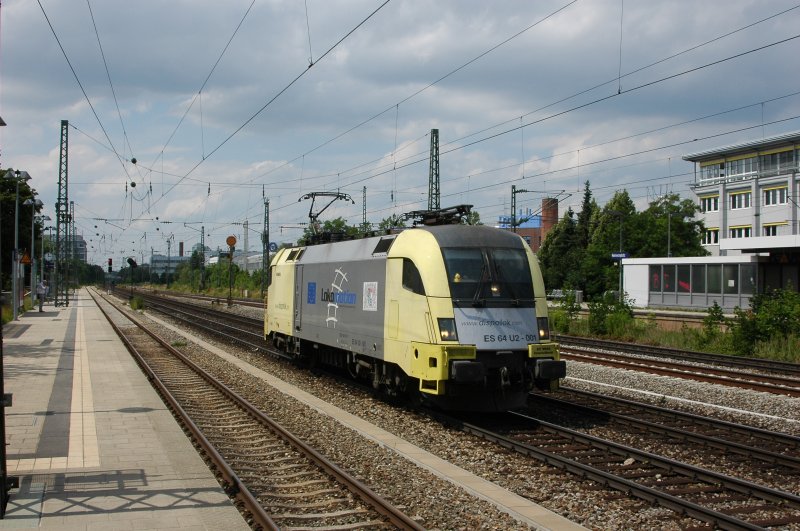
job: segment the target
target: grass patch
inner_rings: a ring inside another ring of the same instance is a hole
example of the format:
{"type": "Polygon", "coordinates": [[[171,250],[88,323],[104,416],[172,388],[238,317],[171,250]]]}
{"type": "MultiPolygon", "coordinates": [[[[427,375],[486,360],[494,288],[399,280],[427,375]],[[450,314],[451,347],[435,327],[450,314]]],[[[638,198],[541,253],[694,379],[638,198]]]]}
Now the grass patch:
{"type": "Polygon", "coordinates": [[[144,310],[145,306],[143,298],[140,296],[134,296],[130,301],[130,306],[132,310],[144,310]]]}

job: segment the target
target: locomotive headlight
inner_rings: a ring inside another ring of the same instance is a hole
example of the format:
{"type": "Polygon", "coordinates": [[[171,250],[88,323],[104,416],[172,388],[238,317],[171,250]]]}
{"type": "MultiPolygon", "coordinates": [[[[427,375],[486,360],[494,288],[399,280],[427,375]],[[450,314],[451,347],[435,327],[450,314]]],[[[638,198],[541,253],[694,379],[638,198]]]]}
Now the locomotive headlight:
{"type": "Polygon", "coordinates": [[[454,319],[450,318],[438,318],[438,323],[440,332],[440,336],[442,341],[458,341],[458,336],[454,319]]]}
{"type": "Polygon", "coordinates": [[[538,317],[537,319],[538,331],[538,335],[540,340],[549,340],[550,336],[548,321],[548,317],[538,317]]]}

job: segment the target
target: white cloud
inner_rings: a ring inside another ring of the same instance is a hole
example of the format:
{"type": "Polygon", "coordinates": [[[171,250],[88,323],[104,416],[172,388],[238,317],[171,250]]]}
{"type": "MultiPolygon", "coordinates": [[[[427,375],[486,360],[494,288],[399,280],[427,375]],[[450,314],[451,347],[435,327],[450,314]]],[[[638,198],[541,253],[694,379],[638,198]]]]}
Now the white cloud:
{"type": "MultiPolygon", "coordinates": [[[[10,0],[3,5],[3,55],[2,116],[9,126],[0,131],[3,165],[28,169],[46,206],[56,203],[60,120],[67,119],[76,129],[70,129],[70,195],[88,230],[94,230],[92,218],[123,219],[122,229],[100,222],[106,236],[102,253],[119,251],[108,242],[139,241],[159,250],[167,227],[187,240],[197,236],[183,222],[205,222],[213,248],[246,219],[258,225],[263,215],[262,184],[270,198],[275,239],[283,242],[302,230],[289,228],[307,220],[308,204],[296,202],[304,192],[340,188],[353,196],[357,205],[335,204],[328,212],[360,223],[362,186],[367,186],[368,211],[376,222],[390,214],[426,206],[428,132],[440,129],[443,204],[473,202],[486,222],[508,211],[511,184],[542,191],[574,193],[562,206],[579,205],[584,180],[589,179],[601,203],[623,186],[640,202],[647,200],[649,179],[662,175],[680,193],[688,196],[685,153],[761,136],[760,124],[800,114],[800,96],[758,103],[797,90],[796,40],[633,91],[635,87],[795,35],[800,8],[616,81],[616,76],[650,64],[792,6],[789,1],[625,2],[620,66],[620,2],[614,0],[580,1],[461,69],[452,72],[562,6],[567,2],[464,1],[432,4],[420,1],[390,2],[324,59],[320,56],[380,4],[376,1],[308,2],[308,21],[303,3],[283,1],[257,2],[180,127],[175,129],[249,5],[250,1],[91,2],[127,135],[125,139],[87,7],[63,0],[42,3],[106,132],[98,124],[36,3],[10,0]],[[646,134],[641,133],[742,106],[746,109],[646,134]],[[136,157],[140,164],[124,166],[105,147],[107,134],[123,158],[136,157]],[[707,140],[641,153],[656,148],[715,135],[707,140]],[[608,80],[612,82],[573,98],[564,99],[608,80]],[[131,178],[138,184],[134,194],[124,191],[131,178]],[[724,133],[753,125],[747,132],[724,133]],[[294,85],[278,95],[300,73],[294,85]]],[[[764,135],[800,129],[800,120],[764,126],[764,135]]],[[[526,203],[535,205],[541,196],[524,194],[526,203]]]]}

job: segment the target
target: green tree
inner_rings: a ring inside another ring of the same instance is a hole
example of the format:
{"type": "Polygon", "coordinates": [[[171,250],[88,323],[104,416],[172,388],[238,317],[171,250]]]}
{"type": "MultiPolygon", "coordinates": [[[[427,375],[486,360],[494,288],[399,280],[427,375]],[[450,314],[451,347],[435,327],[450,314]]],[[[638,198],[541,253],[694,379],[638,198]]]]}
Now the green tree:
{"type": "Polygon", "coordinates": [[[577,217],[577,227],[578,245],[585,250],[591,240],[592,232],[593,231],[592,220],[599,208],[591,193],[589,180],[585,182],[584,194],[580,212],[577,217]]]}
{"type": "Polygon", "coordinates": [[[483,225],[480,218],[480,214],[475,210],[470,210],[469,214],[464,218],[462,218],[462,224],[471,225],[483,225]]]}
{"type": "Polygon", "coordinates": [[[379,230],[386,231],[395,228],[406,228],[405,219],[399,215],[394,214],[390,216],[381,220],[378,225],[379,230]]]}
{"type": "Polygon", "coordinates": [[[670,256],[678,257],[687,256],[704,256],[708,254],[702,245],[701,241],[704,230],[703,220],[696,220],[695,216],[699,211],[699,206],[689,199],[681,200],[679,194],[667,194],[650,203],[648,208],[640,215],[641,226],[649,236],[637,252],[636,257],[647,257],[670,256]]]}
{"type": "Polygon", "coordinates": [[[548,234],[537,254],[545,283],[547,289],[570,287],[578,287],[577,276],[578,269],[573,265],[580,264],[579,258],[582,252],[578,245],[578,238],[574,214],[571,207],[548,234]]]}
{"type": "MultiPolygon", "coordinates": [[[[0,215],[2,224],[0,236],[3,242],[1,259],[2,265],[2,276],[0,283],[3,289],[10,289],[11,277],[12,254],[14,243],[14,233],[15,225],[17,180],[6,178],[7,173],[13,169],[0,169],[0,215]]],[[[32,218],[31,207],[22,205],[28,199],[37,199],[38,193],[23,179],[19,184],[19,206],[18,229],[19,246],[21,250],[29,250],[32,218]]],[[[34,241],[41,239],[40,226],[35,225],[34,241]]],[[[32,207],[39,213],[42,207],[32,207]]]]}
{"type": "Polygon", "coordinates": [[[346,219],[339,217],[334,219],[325,221],[320,225],[316,227],[310,224],[305,227],[303,234],[297,242],[301,245],[306,245],[313,241],[321,234],[334,234],[343,235],[349,237],[354,237],[359,234],[359,227],[348,225],[346,219]]]}
{"type": "Polygon", "coordinates": [[[602,209],[595,212],[592,221],[594,227],[584,260],[583,269],[586,276],[586,285],[585,292],[588,300],[601,295],[606,291],[619,289],[619,262],[612,259],[611,253],[621,251],[628,252],[630,256],[637,256],[636,250],[642,246],[641,240],[647,236],[639,229],[639,216],[627,191],[623,190],[616,192],[612,198],[602,209]]]}
{"type": "Polygon", "coordinates": [[[597,215],[599,208],[591,193],[589,181],[586,180],[581,210],[576,216],[570,208],[553,229],[549,233],[538,253],[540,261],[543,265],[543,272],[545,283],[548,289],[559,288],[586,291],[587,279],[595,275],[593,269],[586,267],[586,253],[597,223],[597,215]]]}

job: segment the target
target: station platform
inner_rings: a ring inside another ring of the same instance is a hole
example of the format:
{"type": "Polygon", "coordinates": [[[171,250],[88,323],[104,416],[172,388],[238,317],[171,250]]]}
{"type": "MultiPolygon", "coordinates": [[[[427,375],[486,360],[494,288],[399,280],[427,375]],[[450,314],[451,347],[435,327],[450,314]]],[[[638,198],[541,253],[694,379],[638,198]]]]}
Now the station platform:
{"type": "Polygon", "coordinates": [[[224,492],[89,295],[85,288],[65,307],[44,306],[44,312],[30,311],[3,327],[3,365],[5,392],[13,394],[13,404],[5,410],[8,476],[18,476],[20,487],[11,490],[5,518],[0,521],[0,529],[55,528],[62,530],[161,530],[170,529],[245,530],[250,529],[224,492]]]}

